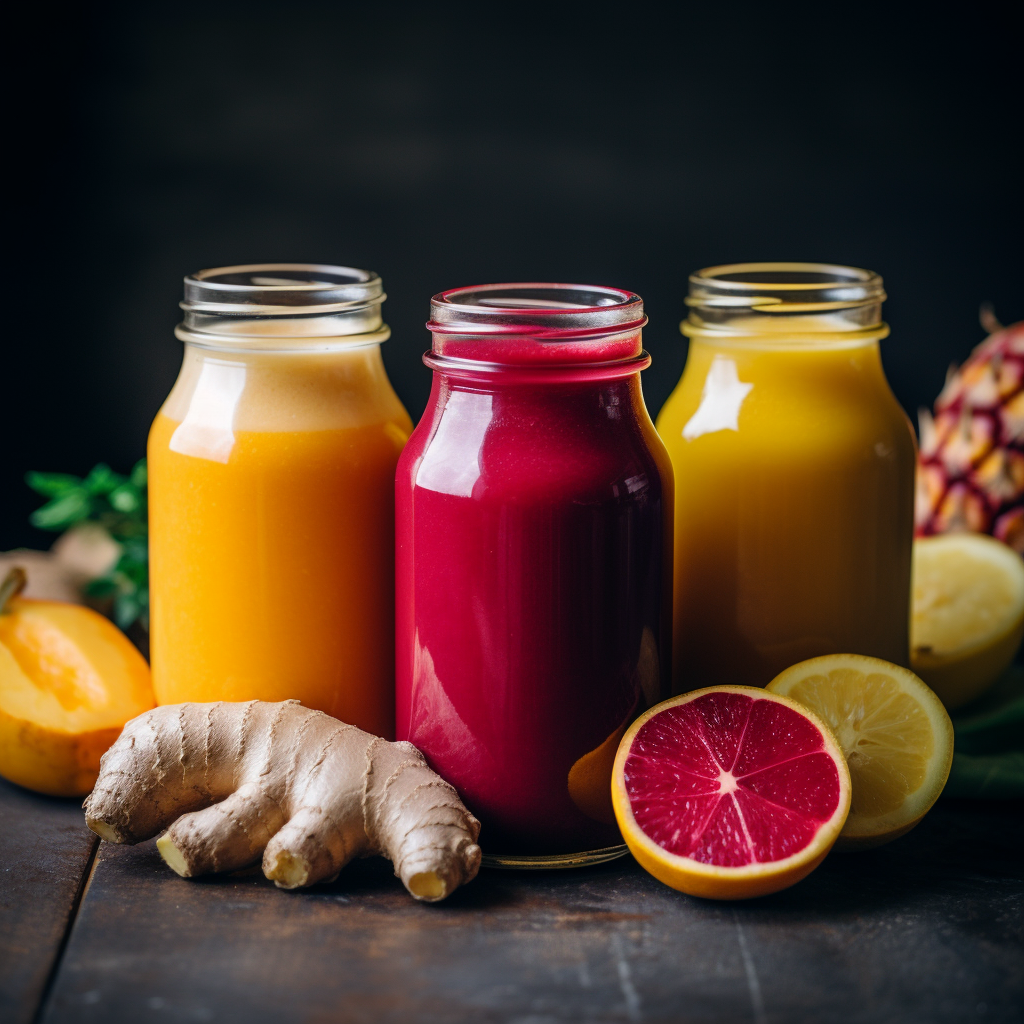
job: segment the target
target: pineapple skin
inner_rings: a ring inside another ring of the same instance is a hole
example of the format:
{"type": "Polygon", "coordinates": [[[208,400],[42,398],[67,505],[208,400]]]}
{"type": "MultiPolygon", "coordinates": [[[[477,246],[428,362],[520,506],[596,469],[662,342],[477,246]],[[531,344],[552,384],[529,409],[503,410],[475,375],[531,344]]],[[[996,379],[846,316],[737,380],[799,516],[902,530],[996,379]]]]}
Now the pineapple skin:
{"type": "Polygon", "coordinates": [[[990,534],[1024,555],[1024,321],[994,332],[976,348],[959,369],[950,368],[946,384],[935,403],[934,417],[926,408],[919,411],[919,450],[916,481],[915,532],[917,536],[967,531],[990,534]]]}

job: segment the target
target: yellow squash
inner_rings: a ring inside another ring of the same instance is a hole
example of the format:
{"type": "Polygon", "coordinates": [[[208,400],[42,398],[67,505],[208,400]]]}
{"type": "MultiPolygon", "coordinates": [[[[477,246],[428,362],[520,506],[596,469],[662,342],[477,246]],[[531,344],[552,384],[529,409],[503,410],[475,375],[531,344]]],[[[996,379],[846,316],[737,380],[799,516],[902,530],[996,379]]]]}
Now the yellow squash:
{"type": "Polygon", "coordinates": [[[17,597],[24,584],[24,572],[15,567],[0,586],[0,776],[32,790],[56,796],[80,796],[90,792],[97,775],[100,757],[119,735],[125,722],[155,706],[148,664],[131,642],[110,620],[85,606],[17,597]]]}

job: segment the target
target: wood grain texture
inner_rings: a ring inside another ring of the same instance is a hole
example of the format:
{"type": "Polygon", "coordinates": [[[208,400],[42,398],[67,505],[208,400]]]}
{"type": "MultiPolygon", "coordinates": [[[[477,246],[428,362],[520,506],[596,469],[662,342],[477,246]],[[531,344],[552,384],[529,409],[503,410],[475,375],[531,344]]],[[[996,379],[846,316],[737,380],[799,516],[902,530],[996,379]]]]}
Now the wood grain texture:
{"type": "Polygon", "coordinates": [[[483,871],[477,881],[436,907],[415,904],[379,859],[350,865],[335,884],[301,892],[277,891],[258,874],[188,882],[168,873],[151,844],[129,849],[103,845],[45,1014],[44,1023],[131,1021],[361,1022],[503,1022],[526,1024],[565,1022],[816,1022],[927,1024],[1020,1021],[1024,1004],[1024,815],[1019,805],[944,803],[904,839],[880,850],[830,857],[811,877],[785,893],[739,905],[702,901],[675,893],[642,872],[630,858],[578,872],[536,874],[483,871]]]}
{"type": "Polygon", "coordinates": [[[26,1024],[33,1019],[68,926],[71,912],[98,839],[85,826],[79,799],[63,800],[35,795],[0,779],[0,1020],[7,1024],[26,1024]]]}

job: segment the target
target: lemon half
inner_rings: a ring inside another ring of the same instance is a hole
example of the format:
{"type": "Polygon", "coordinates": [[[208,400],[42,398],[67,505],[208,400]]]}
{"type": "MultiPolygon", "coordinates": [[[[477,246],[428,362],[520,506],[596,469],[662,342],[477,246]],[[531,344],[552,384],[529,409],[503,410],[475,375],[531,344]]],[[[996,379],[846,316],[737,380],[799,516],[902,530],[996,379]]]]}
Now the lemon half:
{"type": "Polygon", "coordinates": [[[1011,663],[1024,635],[1024,561],[1015,551],[999,541],[983,535],[962,533],[923,538],[915,541],[913,555],[913,600],[911,630],[911,667],[936,692],[947,708],[954,709],[975,699],[988,689],[1011,663]]]}
{"type": "Polygon", "coordinates": [[[792,698],[815,713],[831,728],[847,760],[852,784],[851,810],[839,838],[836,849],[862,848],[884,844],[910,830],[929,810],[942,791],[949,773],[953,749],[953,728],[947,712],[932,690],[909,670],[879,659],[841,654],[809,659],[781,672],[766,688],[774,693],[792,698]]]}

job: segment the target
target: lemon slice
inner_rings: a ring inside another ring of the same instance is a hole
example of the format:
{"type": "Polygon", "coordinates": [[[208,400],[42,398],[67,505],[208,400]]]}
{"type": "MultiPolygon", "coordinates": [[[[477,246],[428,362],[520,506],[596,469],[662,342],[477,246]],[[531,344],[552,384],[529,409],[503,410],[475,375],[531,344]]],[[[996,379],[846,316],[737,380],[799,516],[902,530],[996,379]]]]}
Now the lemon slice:
{"type": "Polygon", "coordinates": [[[847,849],[881,845],[909,831],[924,816],[941,793],[949,773],[953,749],[953,727],[946,710],[931,689],[909,670],[879,659],[841,654],[809,659],[781,672],[767,687],[769,691],[795,700],[817,714],[832,730],[846,758],[852,782],[852,804],[836,848],[847,849]]]}
{"type": "Polygon", "coordinates": [[[962,533],[923,538],[914,542],[913,561],[913,604],[911,628],[911,664],[915,672],[936,692],[947,708],[954,709],[968,703],[989,688],[1012,661],[1024,635],[1024,561],[1012,548],[988,536],[962,533]]]}

